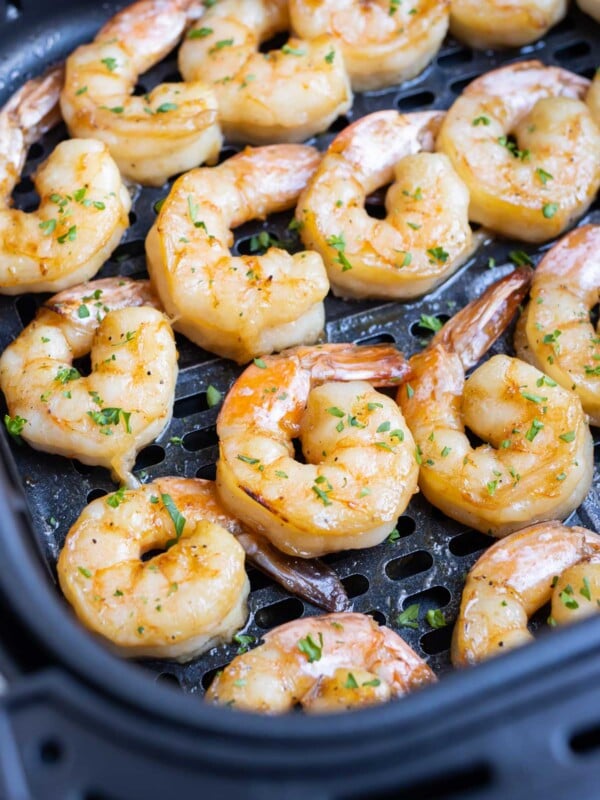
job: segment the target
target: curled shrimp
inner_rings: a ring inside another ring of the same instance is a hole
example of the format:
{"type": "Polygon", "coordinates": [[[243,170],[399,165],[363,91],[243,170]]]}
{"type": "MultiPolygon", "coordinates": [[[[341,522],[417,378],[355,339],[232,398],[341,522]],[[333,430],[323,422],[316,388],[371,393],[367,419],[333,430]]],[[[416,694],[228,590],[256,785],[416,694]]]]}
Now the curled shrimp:
{"type": "Polygon", "coordinates": [[[543,373],[518,359],[498,354],[483,364],[465,382],[465,370],[476,363],[511,320],[530,283],[529,271],[517,270],[491,286],[481,297],[464,308],[438,332],[426,350],[410,358],[411,374],[408,382],[398,391],[398,400],[416,442],[421,463],[419,485],[426,498],[447,515],[478,530],[499,537],[538,521],[566,517],[582,502],[591,484],[593,469],[593,442],[578,395],[561,387],[543,373]],[[467,426],[486,443],[473,448],[464,430],[467,426]]]}
{"type": "Polygon", "coordinates": [[[157,302],[146,281],[137,282],[122,278],[109,278],[84,284],[54,296],[38,312],[35,318],[6,349],[0,358],[0,383],[9,411],[6,421],[9,431],[20,436],[34,448],[76,459],[86,464],[103,466],[112,470],[114,476],[130,485],[138,483],[131,473],[137,451],[157,437],[171,418],[177,372],[177,356],[172,329],[164,315],[156,309],[157,302]],[[91,373],[83,377],[73,365],[73,360],[88,353],[91,357],[91,373]]]}
{"type": "Polygon", "coordinates": [[[550,28],[559,22],[566,14],[568,2],[563,0],[451,0],[450,29],[452,34],[472,47],[477,48],[520,47],[544,36],[550,28]]]}
{"type": "Polygon", "coordinates": [[[577,3],[581,10],[593,17],[596,21],[600,22],[600,0],[577,0],[577,3]]]}
{"type": "Polygon", "coordinates": [[[557,236],[588,208],[600,186],[600,132],[583,100],[589,86],[589,81],[563,69],[545,66],[535,60],[510,65],[485,74],[471,83],[446,113],[435,147],[446,154],[470,191],[470,218],[504,235],[534,242],[542,242],[557,236]]]}
{"type": "Polygon", "coordinates": [[[600,128],[600,72],[597,70],[586,97],[586,102],[589,108],[593,118],[599,128],[600,128]]]}
{"type": "Polygon", "coordinates": [[[310,348],[300,347],[262,359],[247,368],[227,394],[218,418],[219,456],[217,467],[217,487],[224,506],[251,529],[265,536],[282,552],[307,558],[345,549],[370,547],[381,542],[388,535],[416,489],[417,469],[413,440],[394,401],[372,388],[400,380],[407,370],[402,355],[390,346],[359,347],[347,344],[329,344],[310,348]],[[306,463],[300,463],[294,456],[293,438],[300,438],[306,463]]]}
{"type": "Polygon", "coordinates": [[[119,13],[104,26],[91,44],[79,46],[67,60],[65,85],[61,95],[61,109],[70,134],[85,138],[97,138],[105,142],[124,176],[147,185],[162,185],[170,176],[217,159],[222,140],[217,118],[217,105],[213,92],[201,82],[164,83],[142,96],[132,96],[139,75],[161,60],[177,43],[187,24],[186,10],[191,0],[140,0],[119,13]]]}
{"type": "Polygon", "coordinates": [[[575,391],[579,396],[584,410],[594,425],[600,425],[600,339],[590,319],[590,312],[598,302],[600,294],[600,225],[587,225],[572,231],[557,243],[544,257],[535,271],[528,305],[521,317],[516,330],[515,345],[518,356],[532,364],[562,386],[575,391]]]}
{"type": "Polygon", "coordinates": [[[290,18],[294,31],[307,40],[323,34],[331,34],[340,43],[344,59],[355,91],[373,90],[400,83],[418,75],[432,59],[439,49],[448,29],[450,3],[445,0],[426,0],[415,5],[389,0],[372,0],[368,2],[352,0],[290,0],[290,18]]]}
{"type": "Polygon", "coordinates": [[[550,521],[525,528],[496,543],[481,556],[469,572],[463,592],[459,615],[454,628],[452,644],[452,661],[455,666],[467,666],[531,641],[533,637],[527,626],[529,617],[551,600],[550,625],[569,623],[598,612],[600,597],[600,536],[582,527],[568,527],[557,521],[550,521]]]}
{"type": "Polygon", "coordinates": [[[422,151],[433,149],[434,138],[444,114],[438,112],[424,112],[404,115],[385,109],[360,119],[336,137],[298,202],[296,216],[304,245],[322,254],[334,293],[346,297],[360,297],[405,299],[425,293],[451,274],[467,259],[474,249],[468,219],[469,193],[446,156],[422,151]],[[387,217],[383,220],[373,219],[364,208],[367,195],[393,181],[386,195],[387,217]]]}
{"type": "Polygon", "coordinates": [[[208,9],[196,26],[190,30],[179,52],[179,68],[186,80],[206,80],[217,96],[220,122],[227,139],[253,144],[265,144],[283,142],[300,142],[325,129],[352,106],[352,94],[340,47],[334,38],[324,35],[308,41],[292,38],[280,49],[264,53],[259,52],[259,45],[289,27],[287,0],[220,0],[208,9]]]}
{"type": "Polygon", "coordinates": [[[227,704],[239,709],[281,714],[300,704],[304,710],[312,713],[337,712],[382,703],[436,681],[434,673],[397,633],[386,627],[380,626],[369,616],[357,613],[340,613],[296,620],[275,628],[263,637],[264,643],[251,651],[236,657],[215,679],[207,691],[206,698],[210,703],[227,704]]]}
{"type": "Polygon", "coordinates": [[[244,567],[244,549],[225,528],[219,507],[196,481],[177,478],[162,478],[133,490],[117,492],[95,500],[86,507],[69,531],[58,560],[57,569],[61,589],[83,624],[115,645],[121,655],[132,657],[161,657],[186,661],[231,638],[246,620],[249,583],[244,567]],[[143,561],[143,554],[159,549],[163,551],[143,561]]]}
{"type": "Polygon", "coordinates": [[[319,162],[319,153],[313,148],[301,145],[276,145],[243,151],[217,167],[191,171],[176,181],[147,237],[146,250],[150,276],[176,328],[204,348],[244,364],[255,356],[301,343],[315,343],[324,328],[324,298],[330,285],[319,254],[305,251],[293,255],[273,246],[264,255],[233,257],[228,249],[234,239],[230,229],[250,220],[291,207],[319,162]]]}
{"type": "Polygon", "coordinates": [[[28,213],[10,208],[11,193],[20,178],[29,146],[59,120],[58,99],[63,80],[63,67],[56,67],[40,77],[27,82],[0,111],[0,293],[11,294],[60,290],[91,278],[115,249],[127,227],[131,200],[121,180],[118,169],[102,142],[77,140],[61,142],[33,177],[35,187],[41,199],[38,210],[28,213]]]}

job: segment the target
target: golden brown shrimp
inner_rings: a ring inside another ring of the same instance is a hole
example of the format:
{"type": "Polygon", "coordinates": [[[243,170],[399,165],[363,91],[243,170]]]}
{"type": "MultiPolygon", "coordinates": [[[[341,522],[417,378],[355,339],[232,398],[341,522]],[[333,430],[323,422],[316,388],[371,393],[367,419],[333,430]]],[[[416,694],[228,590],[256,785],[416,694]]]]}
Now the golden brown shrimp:
{"type": "Polygon", "coordinates": [[[534,242],[543,242],[558,235],[583,214],[594,198],[600,186],[600,132],[583,100],[590,81],[563,69],[545,66],[536,60],[512,64],[482,75],[470,84],[446,113],[435,148],[446,154],[470,191],[470,219],[507,236],[534,242]]]}
{"type": "Polygon", "coordinates": [[[283,142],[300,142],[325,129],[352,106],[352,94],[340,46],[334,37],[322,36],[309,40],[292,38],[280,49],[264,53],[259,52],[259,45],[289,27],[287,0],[221,0],[210,6],[197,25],[190,30],[179,52],[179,68],[186,80],[206,80],[217,95],[220,122],[227,139],[253,144],[265,144],[283,142]]]}
{"type": "Polygon", "coordinates": [[[29,146],[59,120],[58,99],[63,80],[63,67],[56,67],[40,77],[27,82],[0,111],[0,293],[11,294],[60,290],[91,278],[116,248],[129,223],[130,197],[121,180],[118,169],[102,142],[90,140],[74,140],[60,143],[33,177],[35,187],[41,199],[38,210],[28,213],[10,208],[11,194],[21,175],[29,146]]]}
{"type": "Polygon", "coordinates": [[[217,424],[220,445],[216,484],[223,504],[249,528],[265,536],[282,551],[305,558],[345,549],[370,547],[381,542],[389,534],[415,490],[418,470],[412,438],[394,401],[373,389],[373,385],[390,385],[407,373],[402,355],[389,346],[359,347],[347,344],[332,344],[308,348],[301,347],[255,361],[234,384],[223,404],[217,424]],[[293,438],[301,440],[306,463],[299,463],[294,456],[293,438]]]}
{"type": "Polygon", "coordinates": [[[600,22],[600,0],[577,0],[577,3],[581,9],[583,11],[593,17],[596,21],[600,22]]]}
{"type": "Polygon", "coordinates": [[[426,498],[450,517],[498,538],[534,522],[566,517],[582,502],[590,487],[593,471],[593,442],[578,395],[562,388],[540,371],[518,359],[500,354],[489,359],[465,381],[465,370],[475,364],[511,320],[531,281],[528,272],[518,270],[503,278],[446,324],[425,351],[412,357],[410,380],[398,391],[398,400],[415,440],[421,462],[419,485],[426,498]],[[473,448],[465,432],[466,425],[486,443],[473,448]]]}
{"type": "Polygon", "coordinates": [[[422,151],[431,150],[443,115],[439,112],[425,112],[402,115],[391,109],[367,115],[347,128],[334,139],[316,172],[299,199],[296,214],[302,240],[307,247],[316,250],[323,257],[334,293],[344,297],[361,298],[406,299],[425,293],[453,273],[473,251],[472,233],[468,223],[469,193],[446,156],[422,151]],[[365,210],[366,195],[393,181],[386,195],[386,220],[373,219],[365,210]]]}
{"type": "Polygon", "coordinates": [[[156,309],[157,302],[146,281],[137,282],[122,278],[110,278],[84,284],[54,296],[38,312],[37,316],[6,349],[0,358],[0,383],[9,411],[5,421],[10,432],[20,436],[35,448],[111,469],[114,475],[129,485],[138,484],[131,473],[138,450],[158,436],[171,418],[177,372],[177,356],[172,329],[164,315],[156,309]],[[81,376],[72,361],[90,352],[92,368],[90,376],[81,376]]]}
{"type": "Polygon", "coordinates": [[[535,41],[545,35],[549,29],[560,21],[566,15],[568,0],[451,0],[450,30],[453,35],[475,48],[518,47],[535,41]]]}
{"type": "Polygon", "coordinates": [[[207,701],[265,713],[283,713],[300,704],[304,710],[312,713],[337,712],[381,703],[436,681],[435,675],[423,660],[391,629],[379,625],[369,616],[356,613],[340,613],[295,620],[272,630],[263,637],[264,643],[253,650],[237,657],[216,677],[206,693],[207,701]]]}
{"type": "Polygon", "coordinates": [[[590,311],[598,302],[600,295],[600,225],[587,225],[572,231],[557,243],[544,257],[535,271],[528,306],[520,318],[515,335],[515,347],[519,357],[532,364],[562,386],[576,392],[592,424],[600,425],[600,339],[590,319],[590,311]]]}
{"type": "Polygon", "coordinates": [[[197,481],[178,478],[162,478],[133,490],[117,492],[95,500],[86,507],[69,531],[58,561],[57,570],[62,591],[85,626],[112,642],[120,654],[131,657],[159,657],[186,661],[231,638],[246,620],[249,583],[244,567],[244,550],[223,525],[220,510],[197,481]],[[144,561],[143,554],[158,549],[163,551],[144,561]]]}
{"type": "Polygon", "coordinates": [[[322,333],[325,319],[323,301],[330,285],[319,254],[305,251],[291,255],[281,249],[272,247],[264,255],[233,257],[228,249],[233,242],[232,229],[252,219],[291,207],[318,164],[320,156],[313,147],[287,144],[246,150],[216,167],[191,171],[176,181],[147,237],[146,246],[149,273],[167,311],[174,320],[174,327],[203,348],[243,363],[256,356],[302,343],[314,344],[322,333]]]}
{"type": "Polygon", "coordinates": [[[104,26],[91,44],[79,46],[67,60],[65,85],[61,97],[61,109],[70,134],[85,138],[97,138],[105,142],[124,176],[144,184],[161,185],[171,176],[217,158],[222,140],[217,118],[216,99],[211,89],[197,81],[161,84],[144,96],[132,96],[139,75],[161,60],[178,42],[188,21],[186,12],[191,0],[140,0],[119,13],[104,26]]]}
{"type": "Polygon", "coordinates": [[[400,0],[371,0],[367,2],[359,0],[290,0],[289,10],[292,27],[296,33],[306,39],[312,39],[323,34],[330,34],[340,43],[353,88],[358,91],[378,89],[406,81],[418,75],[433,58],[439,49],[448,29],[450,3],[446,0],[422,0],[418,3],[404,3],[400,0]]]}
{"type": "Polygon", "coordinates": [[[600,71],[596,70],[594,78],[587,94],[586,101],[596,125],[600,128],[600,71]]]}
{"type": "Polygon", "coordinates": [[[527,626],[529,617],[552,599],[550,625],[571,622],[599,612],[600,594],[600,536],[584,528],[566,526],[555,520],[531,526],[517,532],[496,543],[483,554],[469,572],[463,592],[459,615],[453,632],[452,661],[455,666],[467,666],[534,640],[527,626]]]}

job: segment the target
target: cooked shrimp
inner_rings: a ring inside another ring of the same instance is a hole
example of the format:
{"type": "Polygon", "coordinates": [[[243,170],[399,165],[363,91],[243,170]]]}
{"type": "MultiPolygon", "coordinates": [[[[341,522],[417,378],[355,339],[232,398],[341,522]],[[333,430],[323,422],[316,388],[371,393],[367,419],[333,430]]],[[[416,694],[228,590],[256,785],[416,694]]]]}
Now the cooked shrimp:
{"type": "Polygon", "coordinates": [[[547,253],[536,269],[530,294],[530,301],[518,324],[515,339],[515,347],[519,356],[547,374],[554,381],[578,394],[584,410],[589,416],[592,424],[600,426],[600,339],[590,319],[590,311],[598,302],[600,295],[600,225],[587,225],[570,232],[547,253]]]}
{"type": "Polygon", "coordinates": [[[410,381],[398,391],[398,400],[417,445],[421,465],[419,485],[426,498],[447,515],[478,530],[500,537],[534,522],[566,517],[582,502],[590,487],[593,470],[593,442],[578,395],[561,387],[543,373],[518,359],[498,354],[483,364],[465,382],[465,369],[474,365],[507,325],[526,292],[531,277],[520,269],[500,280],[446,324],[425,351],[412,357],[410,381]],[[487,444],[473,448],[465,432],[466,425],[487,444]]]}
{"type": "Polygon", "coordinates": [[[451,0],[450,29],[452,34],[474,48],[518,47],[535,41],[545,35],[549,29],[560,21],[565,16],[568,4],[567,0],[482,0],[451,0]]]}
{"type": "Polygon", "coordinates": [[[33,448],[77,459],[83,463],[109,467],[115,476],[131,485],[137,484],[131,472],[137,451],[154,439],[170,420],[177,373],[177,357],[172,329],[164,315],[155,308],[156,301],[147,283],[120,278],[110,278],[84,284],[54,296],[38,312],[37,316],[6,349],[0,358],[0,383],[10,415],[5,420],[10,433],[22,436],[33,448]],[[73,360],[91,354],[91,374],[83,377],[73,365],[73,360]]]}
{"type": "Polygon", "coordinates": [[[325,35],[308,41],[292,38],[280,49],[264,53],[259,52],[259,45],[289,27],[287,0],[221,0],[210,6],[195,28],[191,29],[179,52],[179,68],[185,80],[206,80],[218,99],[219,119],[227,139],[253,144],[265,144],[283,142],[299,142],[329,127],[332,122],[352,106],[352,94],[340,46],[334,38],[325,35]]]}
{"type": "Polygon", "coordinates": [[[417,473],[414,444],[395,402],[371,387],[394,383],[406,373],[406,365],[400,353],[390,346],[359,347],[347,344],[332,344],[309,348],[295,348],[277,356],[266,357],[247,368],[228,393],[218,418],[219,454],[216,483],[223,504],[249,528],[267,537],[281,551],[305,558],[345,549],[370,547],[381,542],[388,535],[416,489],[417,473]],[[294,456],[293,438],[300,438],[306,463],[299,463],[294,456]]]}
{"type": "Polygon", "coordinates": [[[323,262],[317,253],[305,251],[292,255],[279,248],[270,248],[264,255],[233,257],[228,249],[234,239],[230,229],[250,220],[292,206],[319,162],[319,153],[313,148],[301,145],[275,145],[245,151],[216,167],[192,171],[178,179],[164,203],[159,215],[146,240],[146,248],[149,272],[167,311],[174,320],[175,328],[206,349],[243,363],[255,356],[299,344],[316,342],[324,327],[324,299],[329,286],[323,262]]]}
{"type": "Polygon", "coordinates": [[[105,142],[124,176],[144,184],[161,186],[168,177],[216,159],[222,142],[214,93],[200,81],[161,84],[143,96],[132,96],[139,75],[161,60],[177,43],[187,24],[186,10],[191,0],[140,0],[119,13],[104,26],[91,44],[81,46],[67,59],[65,86],[61,95],[61,109],[70,134],[75,136],[100,139],[105,142]]]}
{"type": "Polygon", "coordinates": [[[62,591],[85,626],[112,642],[123,656],[169,658],[186,661],[231,638],[246,620],[249,583],[244,567],[244,549],[222,524],[218,506],[206,505],[206,493],[197,481],[177,478],[163,478],[130,491],[123,490],[95,500],[87,506],[69,531],[58,561],[57,570],[62,591]],[[163,551],[143,561],[143,555],[157,549],[163,551]]]}
{"type": "Polygon", "coordinates": [[[587,104],[591,112],[592,116],[598,127],[600,127],[600,71],[597,70],[588,92],[586,99],[587,104]]]}
{"type": "Polygon", "coordinates": [[[450,4],[448,0],[423,0],[417,4],[403,3],[397,0],[290,0],[290,16],[292,27],[297,34],[308,40],[323,34],[331,34],[339,43],[355,91],[378,89],[408,80],[419,74],[437,53],[447,32],[450,4]]]}
{"type": "Polygon", "coordinates": [[[577,3],[581,9],[583,11],[593,17],[596,21],[600,22],[600,0],[577,0],[577,3]]]}
{"type": "Polygon", "coordinates": [[[593,200],[600,185],[600,132],[583,100],[590,82],[585,79],[558,67],[546,67],[536,60],[509,65],[485,74],[471,83],[447,112],[435,148],[446,153],[470,192],[470,219],[505,235],[533,242],[542,242],[557,236],[584,212],[593,200]]]}
{"type": "Polygon", "coordinates": [[[63,79],[63,68],[54,68],[43,76],[28,81],[8,102],[0,112],[0,294],[59,290],[91,278],[115,249],[129,223],[130,196],[121,181],[118,169],[104,145],[96,140],[61,142],[32,179],[41,200],[38,210],[28,213],[10,208],[11,193],[20,178],[29,146],[59,120],[58,99],[63,79]]]}
{"type": "Polygon", "coordinates": [[[443,115],[437,111],[403,115],[390,109],[365,116],[346,129],[334,140],[298,203],[296,214],[303,243],[323,256],[334,293],[344,297],[361,298],[405,299],[427,292],[455,271],[473,251],[472,235],[468,222],[469,195],[465,185],[455,172],[446,156],[418,151],[432,149],[435,135],[443,115]],[[366,195],[394,180],[386,196],[386,220],[373,219],[365,210],[366,195]]]}
{"type": "Polygon", "coordinates": [[[556,521],[537,524],[519,531],[496,543],[480,557],[469,573],[463,592],[459,615],[454,628],[452,646],[452,660],[455,666],[466,666],[529,642],[534,638],[527,628],[528,618],[552,599],[551,624],[571,622],[599,612],[600,594],[600,536],[584,528],[566,526],[556,521]]]}
{"type": "Polygon", "coordinates": [[[340,613],[295,620],[272,630],[263,637],[264,643],[253,650],[237,657],[217,676],[207,691],[206,698],[209,702],[230,705],[235,708],[270,713],[282,713],[299,704],[308,712],[337,712],[381,703],[436,681],[434,673],[403,639],[387,627],[380,626],[369,616],[356,613],[340,613]]]}

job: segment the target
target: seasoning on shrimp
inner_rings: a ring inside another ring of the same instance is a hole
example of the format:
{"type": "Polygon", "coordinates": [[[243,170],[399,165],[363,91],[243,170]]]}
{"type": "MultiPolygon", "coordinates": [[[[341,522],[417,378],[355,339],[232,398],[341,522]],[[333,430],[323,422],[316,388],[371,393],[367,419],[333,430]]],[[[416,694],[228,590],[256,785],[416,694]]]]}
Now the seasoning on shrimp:
{"type": "Polygon", "coordinates": [[[81,285],[54,296],[38,312],[35,318],[6,349],[0,358],[0,383],[8,408],[8,420],[23,419],[19,434],[33,448],[77,459],[83,463],[108,467],[116,477],[129,485],[138,484],[132,473],[137,451],[158,436],[171,418],[177,372],[177,356],[172,329],[163,313],[156,308],[157,302],[146,281],[137,282],[123,278],[108,278],[81,285]],[[88,353],[91,357],[91,373],[85,377],[72,362],[88,353]]]}
{"type": "Polygon", "coordinates": [[[115,15],[101,30],[92,43],[80,46],[67,58],[65,85],[61,95],[61,110],[71,136],[100,139],[106,143],[123,176],[143,184],[160,186],[171,176],[216,159],[223,142],[217,119],[217,104],[213,91],[200,81],[161,84],[142,96],[132,96],[139,76],[160,61],[177,43],[188,22],[187,10],[192,0],[140,0],[115,15]]]}
{"type": "Polygon", "coordinates": [[[313,147],[287,144],[247,149],[216,167],[191,171],[177,180],[162,206],[159,215],[146,240],[148,270],[167,311],[174,320],[174,327],[203,348],[244,363],[256,356],[302,343],[314,343],[322,333],[325,320],[323,301],[329,286],[322,260],[317,253],[305,251],[292,255],[278,247],[269,247],[264,255],[232,256],[229,249],[234,240],[230,229],[255,218],[291,207],[319,162],[320,155],[313,147]]]}
{"type": "Polygon", "coordinates": [[[0,294],[11,294],[60,290],[91,278],[114,251],[129,223],[127,216],[132,202],[105,144],[91,140],[74,140],[61,142],[33,176],[33,183],[40,197],[40,206],[35,212],[25,212],[10,208],[11,194],[21,175],[29,146],[59,120],[58,99],[64,76],[62,68],[58,67],[24,84],[0,111],[0,294]]]}

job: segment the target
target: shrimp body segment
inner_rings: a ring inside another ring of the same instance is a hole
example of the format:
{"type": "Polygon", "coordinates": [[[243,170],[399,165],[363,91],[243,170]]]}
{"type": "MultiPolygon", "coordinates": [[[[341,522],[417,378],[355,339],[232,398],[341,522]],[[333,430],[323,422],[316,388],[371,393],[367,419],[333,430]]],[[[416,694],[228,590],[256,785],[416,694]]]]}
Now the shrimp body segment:
{"type": "Polygon", "coordinates": [[[600,22],[600,0],[577,0],[577,3],[581,9],[583,11],[593,17],[596,21],[600,22]]]}
{"type": "MultiPolygon", "coordinates": [[[[465,380],[465,360],[461,359],[460,342],[449,344],[454,320],[450,320],[425,351],[411,358],[412,372],[408,383],[398,391],[398,400],[417,445],[421,462],[419,485],[426,498],[450,517],[485,533],[500,537],[534,522],[567,517],[584,499],[591,484],[593,469],[593,444],[586,417],[576,394],[564,389],[538,370],[521,360],[504,355],[493,356],[465,380]],[[466,426],[486,443],[475,448],[471,445],[465,431],[466,426]]],[[[492,306],[520,277],[513,274],[494,286],[481,298],[458,314],[458,322],[481,322],[477,315],[482,306],[492,306]]],[[[480,356],[491,343],[474,324],[464,328],[462,335],[471,340],[481,337],[480,356]]],[[[507,325],[515,309],[513,304],[500,314],[507,325]]],[[[517,301],[525,293],[517,287],[514,297],[517,301]]]]}
{"type": "Polygon", "coordinates": [[[367,615],[355,613],[339,613],[295,620],[272,630],[263,637],[264,643],[251,651],[236,657],[215,679],[207,691],[206,700],[212,703],[227,704],[239,709],[270,713],[284,713],[299,703],[305,711],[313,713],[336,712],[378,704],[436,681],[434,673],[398,635],[387,627],[380,626],[367,615]]]}
{"type": "Polygon", "coordinates": [[[566,0],[452,0],[451,7],[450,26],[451,33],[459,39],[476,48],[519,47],[539,39],[565,16],[568,4],[566,0]]]}
{"type": "Polygon", "coordinates": [[[352,0],[290,0],[290,16],[293,29],[301,38],[312,39],[323,34],[331,34],[340,43],[353,88],[357,91],[379,89],[406,81],[418,75],[432,59],[439,49],[448,29],[450,3],[446,1],[428,0],[419,3],[418,12],[407,3],[390,4],[387,0],[371,0],[364,2],[352,0]]]}
{"type": "Polygon", "coordinates": [[[35,187],[41,199],[38,210],[28,213],[10,208],[11,194],[21,175],[28,148],[40,135],[52,127],[58,117],[58,99],[63,77],[62,69],[56,68],[45,75],[27,82],[9,101],[0,112],[0,293],[11,294],[60,290],[91,278],[111,255],[129,224],[128,217],[131,201],[118,170],[105,145],[93,140],[74,140],[60,143],[33,177],[35,187]]]}
{"type": "Polygon", "coordinates": [[[352,106],[352,93],[341,49],[335,38],[325,35],[307,41],[293,37],[280,49],[264,53],[259,52],[260,43],[289,28],[287,0],[220,0],[207,10],[195,27],[188,34],[179,52],[179,68],[186,80],[205,80],[212,88],[218,100],[219,120],[227,139],[253,144],[300,142],[325,129],[352,106]]]}
{"type": "Polygon", "coordinates": [[[400,353],[387,346],[360,348],[353,345],[325,345],[315,348],[296,348],[277,356],[268,357],[247,368],[226,397],[217,422],[221,453],[217,467],[217,487],[224,505],[252,529],[264,535],[283,552],[305,558],[351,548],[364,548],[380,543],[388,535],[416,489],[417,469],[413,440],[395,403],[371,386],[393,383],[407,371],[400,353]],[[300,438],[306,463],[295,460],[293,438],[300,438]]]}
{"type": "Polygon", "coordinates": [[[585,212],[600,188],[600,132],[583,100],[589,86],[589,81],[563,69],[545,66],[536,61],[513,64],[485,74],[471,83],[447,112],[437,140],[436,149],[446,154],[470,191],[470,218],[504,235],[532,242],[542,242],[557,236],[585,212]]]}
{"type": "Polygon", "coordinates": [[[124,177],[144,184],[160,186],[171,176],[216,159],[222,142],[217,116],[216,98],[208,87],[199,82],[161,84],[144,96],[132,96],[138,76],[159,61],[176,45],[187,23],[186,0],[141,0],[115,16],[99,33],[93,43],[81,46],[67,59],[65,84],[61,97],[61,110],[71,136],[100,139],[105,142],[124,177]]]}
{"type": "Polygon", "coordinates": [[[222,525],[218,505],[206,501],[205,489],[195,481],[176,478],[163,478],[134,490],[122,491],[95,500],[87,506],[69,531],[57,565],[59,581],[64,594],[85,626],[113,643],[121,655],[132,657],[158,657],[186,661],[231,638],[246,620],[249,583],[244,567],[244,549],[222,525]],[[164,551],[144,561],[142,555],[157,548],[164,551]]]}
{"type": "Polygon", "coordinates": [[[536,269],[530,294],[530,301],[518,324],[515,340],[516,349],[519,356],[543,371],[562,386],[576,392],[592,424],[600,425],[600,338],[590,319],[590,311],[598,302],[600,294],[600,225],[587,225],[571,231],[546,254],[536,269]]]}
{"type": "Polygon", "coordinates": [[[319,338],[324,326],[324,299],[329,286],[323,262],[317,253],[305,251],[292,255],[281,249],[271,247],[264,255],[233,257],[229,249],[234,237],[230,229],[247,221],[291,207],[319,162],[319,153],[313,148],[302,145],[274,145],[245,151],[216,167],[191,171],[176,181],[147,237],[146,246],[149,273],[167,311],[174,319],[175,328],[206,349],[243,363],[255,356],[301,343],[313,343],[319,338]]]}
{"type": "MultiPolygon", "coordinates": [[[[596,125],[600,128],[600,72],[596,71],[595,75],[588,92],[586,99],[586,101],[596,125]]],[[[600,15],[600,9],[599,11],[599,17],[600,15]]]]}
{"type": "Polygon", "coordinates": [[[155,307],[157,302],[147,283],[121,279],[104,279],[79,286],[51,298],[34,319],[6,349],[0,358],[0,387],[4,393],[10,417],[19,423],[21,435],[33,448],[77,459],[83,463],[107,467],[122,481],[134,486],[137,482],[131,473],[138,450],[157,437],[171,418],[177,372],[177,356],[172,329],[164,315],[155,307]],[[73,360],[88,353],[91,357],[91,374],[83,377],[73,365],[73,360]]]}
{"type": "Polygon", "coordinates": [[[446,156],[422,151],[433,149],[434,138],[443,115],[437,111],[402,115],[389,109],[366,116],[347,128],[334,140],[298,203],[296,214],[303,243],[323,256],[335,295],[357,298],[407,299],[427,292],[455,271],[473,251],[472,236],[468,221],[469,193],[446,156]],[[371,192],[394,181],[386,196],[386,220],[373,219],[365,209],[365,199],[371,192]]]}
{"type": "Polygon", "coordinates": [[[585,528],[566,526],[555,520],[525,528],[496,543],[481,556],[468,575],[463,592],[459,615],[454,629],[451,654],[454,666],[467,666],[534,640],[527,626],[529,617],[551,600],[551,624],[569,623],[597,613],[600,600],[600,536],[585,528]]]}

